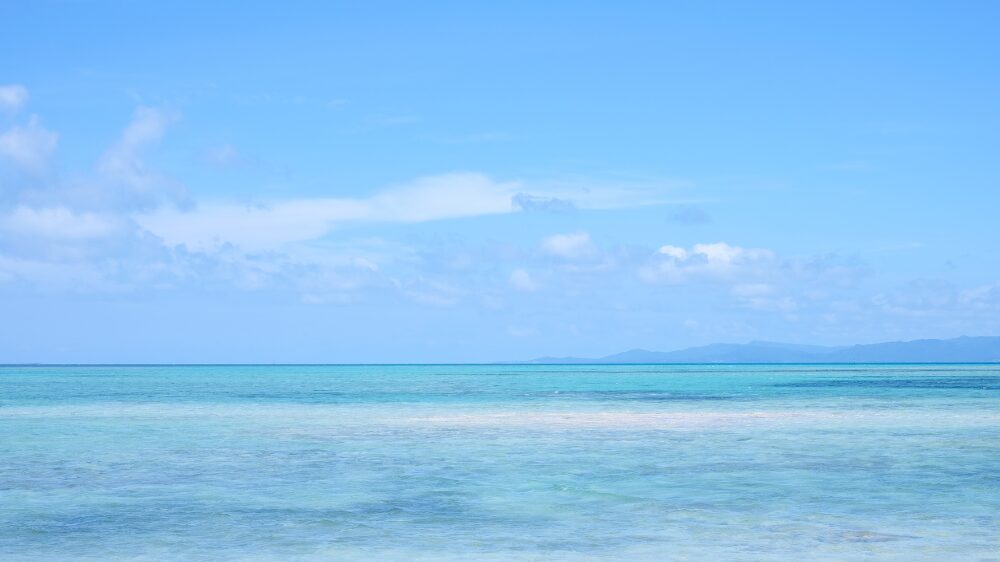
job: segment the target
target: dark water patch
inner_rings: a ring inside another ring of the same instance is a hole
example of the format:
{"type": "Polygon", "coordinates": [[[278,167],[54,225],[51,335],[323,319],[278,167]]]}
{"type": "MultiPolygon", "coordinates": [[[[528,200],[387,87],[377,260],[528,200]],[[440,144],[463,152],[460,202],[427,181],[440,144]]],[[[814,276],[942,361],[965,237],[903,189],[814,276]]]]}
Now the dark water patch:
{"type": "Polygon", "coordinates": [[[850,388],[919,389],[937,389],[946,390],[955,389],[978,390],[1000,390],[1000,376],[968,376],[964,377],[866,377],[843,379],[827,379],[778,383],[771,386],[778,387],[811,388],[850,388]]]}
{"type": "Polygon", "coordinates": [[[545,398],[554,398],[609,401],[609,400],[666,402],[671,401],[708,401],[731,400],[735,397],[730,395],[714,394],[701,394],[655,391],[615,390],[592,390],[588,391],[551,391],[531,393],[525,396],[545,398]]]}
{"type": "Polygon", "coordinates": [[[841,533],[833,537],[829,538],[827,542],[866,543],[875,543],[892,542],[910,539],[916,539],[920,537],[909,535],[901,535],[877,532],[868,530],[859,530],[855,531],[850,531],[841,533]]]}

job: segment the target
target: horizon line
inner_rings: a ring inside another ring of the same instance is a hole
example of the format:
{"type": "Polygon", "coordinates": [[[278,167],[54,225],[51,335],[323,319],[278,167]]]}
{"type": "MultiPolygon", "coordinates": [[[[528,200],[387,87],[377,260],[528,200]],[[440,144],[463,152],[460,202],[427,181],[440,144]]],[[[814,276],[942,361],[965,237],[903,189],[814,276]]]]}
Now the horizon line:
{"type": "Polygon", "coordinates": [[[676,362],[554,362],[550,363],[503,361],[501,362],[426,362],[372,363],[206,363],[199,362],[191,363],[45,363],[39,362],[17,363],[0,363],[0,368],[5,367],[225,367],[277,367],[288,366],[319,367],[326,366],[330,367],[425,366],[605,366],[658,365],[666,366],[679,365],[769,365],[778,366],[801,365],[1000,365],[1000,361],[871,361],[837,362],[676,362]]]}

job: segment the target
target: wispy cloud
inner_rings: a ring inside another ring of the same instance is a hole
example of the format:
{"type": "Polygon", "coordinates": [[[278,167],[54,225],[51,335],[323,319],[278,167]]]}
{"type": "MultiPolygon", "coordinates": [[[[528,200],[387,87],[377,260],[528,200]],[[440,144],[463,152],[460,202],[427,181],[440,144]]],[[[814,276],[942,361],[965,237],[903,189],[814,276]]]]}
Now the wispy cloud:
{"type": "Polygon", "coordinates": [[[775,255],[772,251],[760,248],[745,248],[728,244],[723,242],[696,244],[687,249],[671,245],[663,245],[639,270],[639,278],[650,283],[683,283],[692,278],[729,278],[737,274],[746,274],[748,270],[773,262],[775,255]]]}
{"type": "Polygon", "coordinates": [[[573,206],[577,201],[588,208],[615,207],[649,204],[644,191],[637,193],[619,186],[603,188],[588,185],[574,191],[569,186],[560,186],[557,196],[545,192],[545,185],[531,191],[535,194],[525,193],[531,187],[521,181],[499,181],[481,173],[450,173],[425,177],[380,191],[369,197],[292,199],[252,205],[221,201],[203,203],[190,210],[163,208],[138,215],[136,221],[171,244],[184,244],[190,247],[209,247],[230,243],[246,248],[273,248],[289,243],[318,239],[335,228],[356,223],[412,223],[510,213],[522,210],[524,205],[573,206]]]}
{"type": "Polygon", "coordinates": [[[522,268],[518,268],[512,271],[508,279],[510,286],[519,291],[530,292],[538,290],[539,286],[531,274],[522,268]]]}
{"type": "MultiPolygon", "coordinates": [[[[366,292],[385,291],[426,306],[455,306],[466,301],[485,302],[509,289],[528,292],[542,288],[534,273],[556,263],[567,275],[595,264],[582,258],[601,255],[586,233],[557,234],[542,242],[541,247],[499,252],[490,260],[482,260],[475,249],[463,247],[443,265],[425,258],[436,251],[432,244],[413,247],[399,240],[376,248],[328,239],[329,233],[359,224],[416,223],[532,211],[617,208],[653,204],[667,198],[674,184],[643,185],[501,180],[476,172],[457,172],[417,178],[364,196],[289,198],[254,204],[223,200],[192,203],[183,184],[147,163],[147,153],[161,141],[180,115],[160,108],[140,107],[90,170],[71,174],[70,182],[48,173],[59,135],[42,127],[36,116],[0,135],[0,155],[22,169],[38,170],[41,175],[8,191],[0,209],[0,276],[6,282],[22,282],[30,287],[80,291],[121,291],[189,284],[231,286],[245,291],[282,287],[299,292],[302,302],[327,304],[355,302],[366,292]],[[513,259],[534,260],[544,255],[546,261],[525,268],[515,266],[513,259]],[[496,276],[496,265],[505,268],[512,273],[496,276]]],[[[221,145],[209,154],[217,163],[226,164],[243,157],[233,145],[221,145]]]]}
{"type": "Polygon", "coordinates": [[[142,156],[144,149],[159,142],[169,126],[178,119],[177,113],[149,107],[140,107],[135,112],[132,119],[122,132],[120,136],[102,155],[98,163],[98,170],[105,180],[126,190],[131,203],[138,206],[152,206],[164,197],[179,203],[187,203],[188,194],[183,187],[148,166],[142,156]]]}
{"type": "Polygon", "coordinates": [[[49,160],[56,148],[58,140],[57,134],[42,127],[37,117],[32,116],[26,125],[16,125],[0,134],[0,157],[6,159],[22,170],[35,174],[44,172],[47,168],[49,160]]]}
{"type": "Polygon", "coordinates": [[[11,112],[18,112],[26,103],[29,96],[27,88],[21,85],[13,84],[11,85],[0,85],[0,110],[11,112]]]}
{"type": "Polygon", "coordinates": [[[591,240],[589,233],[585,232],[575,232],[577,233],[558,234],[547,237],[542,240],[541,247],[543,252],[551,256],[567,260],[574,260],[586,258],[594,256],[598,250],[591,240]]]}
{"type": "Polygon", "coordinates": [[[321,238],[335,226],[361,222],[387,222],[410,223],[511,212],[511,195],[517,191],[517,183],[496,182],[481,174],[457,173],[421,178],[407,184],[390,188],[365,198],[329,198],[295,199],[259,205],[242,205],[224,202],[207,203],[189,211],[165,208],[136,217],[139,223],[171,244],[184,244],[190,247],[210,247],[228,243],[235,244],[246,249],[273,248],[284,244],[321,238]]]}
{"type": "Polygon", "coordinates": [[[107,236],[116,230],[118,222],[109,216],[87,212],[79,212],[63,207],[37,209],[21,206],[0,217],[0,229],[10,235],[61,240],[90,240],[107,236]]]}
{"type": "MultiPolygon", "coordinates": [[[[179,115],[159,108],[139,108],[117,138],[113,139],[90,172],[75,175],[71,185],[46,177],[27,183],[25,196],[6,199],[0,211],[0,281],[40,290],[87,292],[118,292],[206,286],[251,291],[273,290],[296,295],[302,304],[325,305],[389,301],[415,306],[446,307],[480,306],[516,310],[531,292],[540,292],[566,306],[601,299],[627,285],[635,291],[624,297],[638,302],[644,294],[708,292],[746,313],[786,317],[815,311],[822,300],[803,295],[802,286],[821,286],[831,291],[853,291],[858,269],[848,262],[827,259],[797,260],[781,258],[770,250],[717,242],[683,246],[607,245],[597,232],[569,229],[532,242],[504,240],[481,247],[458,239],[443,246],[440,240],[357,240],[346,234],[352,226],[419,223],[538,211],[557,213],[523,219],[525,223],[580,224],[590,210],[623,209],[667,203],[662,215],[674,223],[701,223],[709,219],[692,201],[675,198],[688,184],[674,182],[558,181],[495,178],[478,172],[457,172],[421,177],[366,194],[347,197],[292,197],[252,204],[230,200],[198,201],[184,207],[184,186],[147,164],[147,153],[164,138],[179,115]]],[[[47,169],[59,136],[33,118],[7,132],[5,157],[23,168],[47,169]]],[[[967,308],[992,309],[996,299],[992,288],[981,288],[955,298],[967,308]]],[[[243,157],[233,145],[215,146],[210,156],[224,166],[243,157]]]]}
{"type": "Polygon", "coordinates": [[[554,197],[545,197],[523,193],[517,193],[512,198],[512,205],[516,208],[526,211],[538,211],[564,213],[575,211],[576,207],[571,201],[554,197]]]}

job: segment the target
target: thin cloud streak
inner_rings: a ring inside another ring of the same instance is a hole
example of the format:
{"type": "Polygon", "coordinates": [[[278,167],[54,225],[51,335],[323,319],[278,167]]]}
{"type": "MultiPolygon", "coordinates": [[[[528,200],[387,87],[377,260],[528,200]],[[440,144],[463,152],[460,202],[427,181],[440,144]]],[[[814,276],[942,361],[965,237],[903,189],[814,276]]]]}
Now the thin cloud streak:
{"type": "Polygon", "coordinates": [[[605,187],[585,186],[574,189],[565,185],[551,191],[546,185],[535,188],[521,181],[498,181],[481,173],[451,173],[420,178],[409,183],[387,189],[365,198],[323,198],[293,199],[266,204],[250,205],[227,202],[210,202],[188,211],[166,207],[135,216],[137,223],[171,245],[185,245],[191,248],[209,248],[228,243],[247,249],[268,249],[321,238],[333,229],[354,223],[414,223],[512,213],[524,210],[524,201],[562,201],[580,208],[593,210],[625,208],[655,204],[660,200],[650,198],[650,188],[634,189],[618,186],[605,187]]]}

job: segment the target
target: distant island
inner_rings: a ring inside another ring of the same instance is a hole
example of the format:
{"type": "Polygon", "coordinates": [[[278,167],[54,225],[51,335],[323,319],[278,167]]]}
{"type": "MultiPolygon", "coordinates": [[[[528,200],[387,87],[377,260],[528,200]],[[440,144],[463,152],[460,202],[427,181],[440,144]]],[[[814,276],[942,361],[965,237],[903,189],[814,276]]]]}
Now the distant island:
{"type": "Polygon", "coordinates": [[[949,339],[929,339],[846,346],[823,346],[754,341],[744,344],[730,344],[720,343],[665,352],[635,349],[599,358],[561,357],[543,357],[517,363],[538,364],[582,364],[689,363],[1000,363],[1000,337],[963,337],[949,339]]]}

